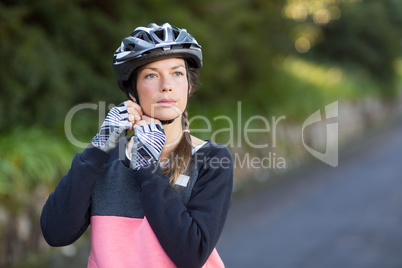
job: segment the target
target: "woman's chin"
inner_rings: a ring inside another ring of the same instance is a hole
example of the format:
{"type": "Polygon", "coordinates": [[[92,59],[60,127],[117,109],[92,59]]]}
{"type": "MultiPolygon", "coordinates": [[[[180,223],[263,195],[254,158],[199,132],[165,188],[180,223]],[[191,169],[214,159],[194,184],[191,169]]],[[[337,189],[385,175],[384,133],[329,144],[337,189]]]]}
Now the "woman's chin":
{"type": "MultiPolygon", "coordinates": [[[[174,109],[164,109],[164,111],[159,111],[161,112],[156,111],[156,112],[152,114],[153,113],[148,114],[148,115],[157,119],[165,121],[168,120],[170,120],[178,118],[183,112],[176,108],[174,109]]],[[[146,112],[145,113],[147,114],[146,112]]]]}
{"type": "Polygon", "coordinates": [[[168,121],[173,120],[179,117],[181,115],[179,115],[175,114],[177,115],[168,116],[154,117],[160,120],[161,121],[168,121]]]}

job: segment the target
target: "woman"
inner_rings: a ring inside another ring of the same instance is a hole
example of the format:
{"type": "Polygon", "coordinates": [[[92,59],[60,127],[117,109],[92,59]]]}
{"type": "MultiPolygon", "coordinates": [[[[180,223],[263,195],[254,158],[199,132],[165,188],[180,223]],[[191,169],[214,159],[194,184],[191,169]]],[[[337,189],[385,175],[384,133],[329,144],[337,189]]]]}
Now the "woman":
{"type": "Polygon", "coordinates": [[[75,242],[91,223],[91,252],[87,267],[224,267],[215,247],[222,230],[230,204],[233,179],[233,167],[231,153],[222,145],[199,139],[189,134],[186,108],[189,94],[194,91],[198,72],[202,65],[201,48],[195,39],[184,30],[166,24],[159,26],[151,23],[148,27],[138,27],[129,37],[125,38],[115,53],[113,65],[118,84],[130,99],[110,111],[96,136],[85,150],[74,157],[70,171],[61,180],[46,202],[41,215],[41,227],[46,241],[53,246],[64,246],[75,242]],[[133,129],[134,135],[128,138],[123,137],[133,129]]]}

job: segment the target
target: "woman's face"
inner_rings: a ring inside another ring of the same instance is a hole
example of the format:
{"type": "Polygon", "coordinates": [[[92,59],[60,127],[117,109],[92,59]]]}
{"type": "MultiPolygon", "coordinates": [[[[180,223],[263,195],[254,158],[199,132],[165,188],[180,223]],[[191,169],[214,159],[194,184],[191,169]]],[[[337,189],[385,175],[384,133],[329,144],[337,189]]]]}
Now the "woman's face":
{"type": "Polygon", "coordinates": [[[150,63],[142,67],[137,74],[137,92],[140,104],[145,114],[160,120],[169,120],[180,116],[184,111],[187,105],[188,85],[185,61],[179,58],[171,58],[163,60],[150,63]]]}

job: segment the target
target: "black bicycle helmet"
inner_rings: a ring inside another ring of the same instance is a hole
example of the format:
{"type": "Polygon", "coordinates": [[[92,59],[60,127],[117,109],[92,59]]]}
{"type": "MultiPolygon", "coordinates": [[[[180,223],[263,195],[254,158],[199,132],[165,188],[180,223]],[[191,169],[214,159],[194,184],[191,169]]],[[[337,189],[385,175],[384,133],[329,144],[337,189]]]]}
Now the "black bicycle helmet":
{"type": "MultiPolygon", "coordinates": [[[[128,83],[133,72],[139,67],[151,62],[165,58],[176,56],[186,59],[186,62],[192,67],[199,69],[202,67],[202,54],[201,47],[195,39],[188,33],[186,29],[182,29],[172,26],[168,22],[160,26],[152,22],[146,27],[139,27],[135,29],[131,35],[123,39],[120,46],[113,55],[113,69],[119,86],[124,93],[132,92],[131,85],[128,83]]],[[[136,91],[133,95],[136,96],[136,91]]]]}

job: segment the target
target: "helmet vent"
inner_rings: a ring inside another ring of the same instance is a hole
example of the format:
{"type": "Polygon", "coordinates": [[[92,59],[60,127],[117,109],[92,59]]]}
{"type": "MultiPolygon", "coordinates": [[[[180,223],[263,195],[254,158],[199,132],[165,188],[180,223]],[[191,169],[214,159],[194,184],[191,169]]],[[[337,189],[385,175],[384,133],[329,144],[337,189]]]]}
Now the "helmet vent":
{"type": "Polygon", "coordinates": [[[162,40],[164,40],[164,31],[163,30],[159,30],[154,32],[157,37],[162,40]]]}
{"type": "Polygon", "coordinates": [[[135,47],[135,45],[133,44],[128,44],[124,47],[124,51],[132,51],[135,47]]]}
{"type": "Polygon", "coordinates": [[[123,39],[120,46],[116,51],[113,58],[113,68],[120,87],[125,91],[127,87],[121,83],[128,81],[132,72],[137,68],[160,58],[175,57],[181,57],[187,60],[193,66],[198,69],[202,67],[202,54],[201,47],[194,38],[186,30],[171,26],[170,24],[166,23],[161,26],[152,23],[145,27],[138,27],[133,31],[131,35],[123,39]]]}
{"type": "Polygon", "coordinates": [[[147,32],[143,31],[138,31],[137,33],[133,33],[133,37],[135,37],[139,39],[141,39],[149,43],[154,43],[151,36],[147,32]]]}
{"type": "Polygon", "coordinates": [[[180,32],[175,29],[173,31],[174,36],[174,40],[176,40],[178,37],[180,33],[180,32]]]}

